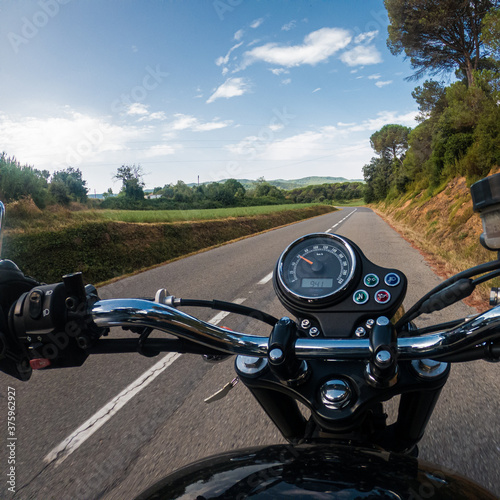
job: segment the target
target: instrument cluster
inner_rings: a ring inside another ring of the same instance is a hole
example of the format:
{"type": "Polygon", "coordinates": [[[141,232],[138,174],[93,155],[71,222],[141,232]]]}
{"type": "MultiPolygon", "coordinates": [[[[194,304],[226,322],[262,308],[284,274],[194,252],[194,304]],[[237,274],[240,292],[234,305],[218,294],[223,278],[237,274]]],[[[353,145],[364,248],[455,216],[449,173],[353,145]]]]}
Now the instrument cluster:
{"type": "Polygon", "coordinates": [[[364,336],[377,317],[382,315],[390,317],[394,315],[404,299],[407,283],[405,275],[398,270],[378,266],[366,258],[360,248],[350,240],[335,234],[323,233],[312,233],[304,236],[291,243],[279,257],[273,276],[273,284],[278,297],[285,307],[298,318],[303,334],[311,336],[339,337],[364,336]]]}

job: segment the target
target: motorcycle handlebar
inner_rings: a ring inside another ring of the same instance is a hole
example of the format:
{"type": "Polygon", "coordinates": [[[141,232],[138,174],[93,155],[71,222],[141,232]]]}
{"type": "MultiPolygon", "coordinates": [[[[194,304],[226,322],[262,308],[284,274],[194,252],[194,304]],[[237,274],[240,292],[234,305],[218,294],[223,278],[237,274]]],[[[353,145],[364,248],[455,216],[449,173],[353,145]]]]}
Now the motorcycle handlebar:
{"type": "MultiPolygon", "coordinates": [[[[97,301],[91,309],[92,320],[99,327],[146,327],[161,330],[179,337],[225,353],[262,357],[267,356],[269,338],[265,336],[249,335],[217,327],[180,311],[170,306],[139,299],[112,299],[97,301]]],[[[475,347],[500,337],[500,305],[464,323],[453,329],[418,337],[397,338],[397,357],[402,360],[425,359],[438,359],[461,352],[465,349],[475,347]]],[[[368,360],[372,354],[369,339],[318,339],[300,338],[295,341],[295,355],[300,359],[368,360]]]]}

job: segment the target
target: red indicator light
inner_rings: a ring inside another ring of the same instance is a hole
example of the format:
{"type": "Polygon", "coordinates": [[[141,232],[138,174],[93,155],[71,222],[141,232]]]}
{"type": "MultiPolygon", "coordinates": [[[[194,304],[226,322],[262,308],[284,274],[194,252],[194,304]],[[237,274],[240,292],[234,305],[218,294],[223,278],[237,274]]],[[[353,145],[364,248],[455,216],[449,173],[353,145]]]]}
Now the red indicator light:
{"type": "Polygon", "coordinates": [[[30,360],[30,365],[33,370],[36,370],[44,368],[50,366],[51,363],[49,359],[41,358],[36,358],[38,359],[34,359],[30,360]]]}

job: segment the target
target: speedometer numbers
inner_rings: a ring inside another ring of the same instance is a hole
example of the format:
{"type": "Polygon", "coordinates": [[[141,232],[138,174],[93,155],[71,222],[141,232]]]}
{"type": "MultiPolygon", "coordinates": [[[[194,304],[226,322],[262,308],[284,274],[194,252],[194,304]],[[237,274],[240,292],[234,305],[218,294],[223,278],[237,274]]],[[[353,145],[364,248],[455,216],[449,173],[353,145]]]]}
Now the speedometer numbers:
{"type": "Polygon", "coordinates": [[[280,260],[278,275],[282,286],[294,297],[313,302],[334,297],[346,287],[352,278],[355,268],[356,259],[352,250],[346,242],[333,235],[324,236],[308,235],[290,246],[285,252],[280,260]]]}
{"type": "Polygon", "coordinates": [[[347,337],[352,335],[360,325],[381,315],[392,317],[403,300],[407,284],[405,276],[399,270],[383,268],[374,264],[366,258],[358,246],[346,238],[337,235],[325,233],[314,233],[302,237],[290,244],[279,258],[273,277],[274,288],[282,304],[299,319],[299,324],[314,325],[309,331],[315,331],[315,336],[322,335],[332,337],[347,337]]]}

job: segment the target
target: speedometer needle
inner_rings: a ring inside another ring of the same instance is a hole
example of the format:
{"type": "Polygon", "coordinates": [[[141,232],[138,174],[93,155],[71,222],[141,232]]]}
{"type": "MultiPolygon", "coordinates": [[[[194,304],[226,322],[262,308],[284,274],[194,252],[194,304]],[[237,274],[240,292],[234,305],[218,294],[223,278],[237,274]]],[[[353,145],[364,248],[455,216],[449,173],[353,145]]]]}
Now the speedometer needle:
{"type": "Polygon", "coordinates": [[[308,264],[313,265],[313,262],[302,256],[298,256],[302,259],[308,263],[308,264]]]}

